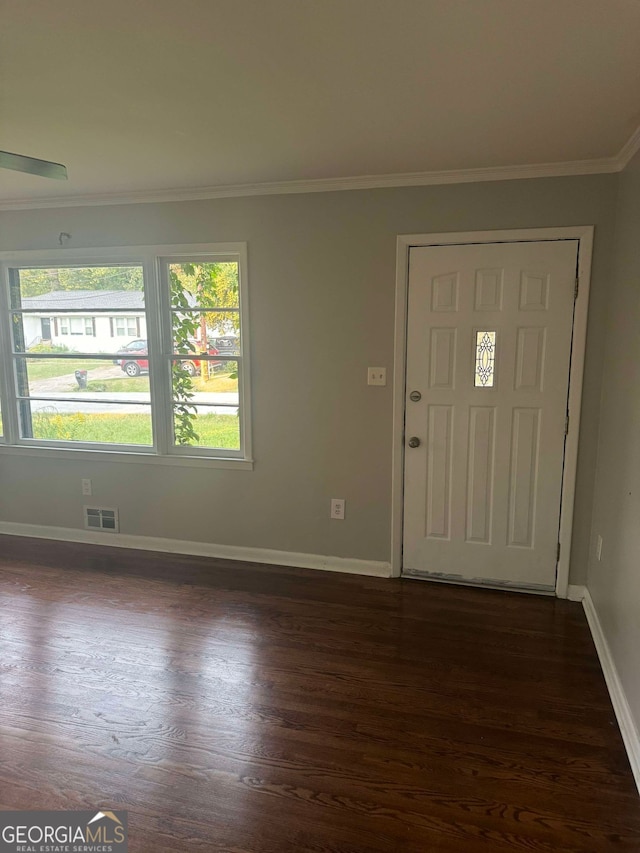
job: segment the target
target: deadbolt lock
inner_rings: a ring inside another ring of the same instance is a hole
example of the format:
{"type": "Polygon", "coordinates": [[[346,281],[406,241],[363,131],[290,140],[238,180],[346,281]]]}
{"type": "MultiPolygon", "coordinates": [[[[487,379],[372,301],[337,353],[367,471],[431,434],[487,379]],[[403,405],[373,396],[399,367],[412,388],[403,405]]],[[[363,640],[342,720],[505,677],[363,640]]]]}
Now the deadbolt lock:
{"type": "Polygon", "coordinates": [[[412,391],[409,396],[411,401],[416,402],[420,401],[422,397],[421,393],[418,391],[412,391]]]}

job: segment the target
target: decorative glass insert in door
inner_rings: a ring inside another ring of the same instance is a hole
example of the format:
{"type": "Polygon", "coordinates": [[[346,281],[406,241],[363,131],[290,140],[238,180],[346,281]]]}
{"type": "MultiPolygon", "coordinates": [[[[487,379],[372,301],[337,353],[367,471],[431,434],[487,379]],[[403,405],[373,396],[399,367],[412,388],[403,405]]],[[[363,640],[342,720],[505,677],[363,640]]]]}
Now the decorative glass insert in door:
{"type": "Polygon", "coordinates": [[[484,388],[494,387],[495,369],[496,331],[481,330],[476,332],[475,374],[474,379],[474,383],[475,387],[484,388]]]}

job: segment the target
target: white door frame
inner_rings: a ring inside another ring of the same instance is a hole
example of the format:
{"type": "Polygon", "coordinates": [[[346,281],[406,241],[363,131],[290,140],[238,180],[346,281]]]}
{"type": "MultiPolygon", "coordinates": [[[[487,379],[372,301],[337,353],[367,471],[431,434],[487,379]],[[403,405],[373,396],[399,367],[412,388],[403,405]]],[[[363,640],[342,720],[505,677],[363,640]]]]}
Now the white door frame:
{"type": "Polygon", "coordinates": [[[395,331],[392,476],[391,575],[397,577],[401,575],[402,565],[405,392],[406,372],[407,314],[409,276],[409,254],[411,248],[446,245],[574,239],[579,241],[578,256],[579,292],[575,304],[568,400],[569,430],[566,438],[559,532],[560,552],[556,580],[556,595],[560,598],[567,598],[568,587],[580,422],[593,237],[594,226],[572,226],[568,227],[488,231],[398,235],[397,241],[395,331]]]}

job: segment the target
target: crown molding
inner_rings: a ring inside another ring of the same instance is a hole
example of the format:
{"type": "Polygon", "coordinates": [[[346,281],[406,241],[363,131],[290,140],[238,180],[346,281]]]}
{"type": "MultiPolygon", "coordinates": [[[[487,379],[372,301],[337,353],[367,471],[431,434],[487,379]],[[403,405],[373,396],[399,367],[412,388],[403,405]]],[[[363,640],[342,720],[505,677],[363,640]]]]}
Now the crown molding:
{"type": "Polygon", "coordinates": [[[0,200],[0,211],[11,211],[50,208],[62,208],[92,206],[141,204],[271,195],[278,195],[409,187],[573,176],[619,172],[640,145],[640,127],[615,157],[563,162],[450,170],[286,181],[228,185],[197,188],[182,188],[124,193],[65,196],[30,199],[0,200]]]}
{"type": "Polygon", "coordinates": [[[618,171],[622,171],[627,166],[630,161],[640,149],[640,125],[639,125],[623,146],[615,159],[616,159],[619,165],[618,171]]]}

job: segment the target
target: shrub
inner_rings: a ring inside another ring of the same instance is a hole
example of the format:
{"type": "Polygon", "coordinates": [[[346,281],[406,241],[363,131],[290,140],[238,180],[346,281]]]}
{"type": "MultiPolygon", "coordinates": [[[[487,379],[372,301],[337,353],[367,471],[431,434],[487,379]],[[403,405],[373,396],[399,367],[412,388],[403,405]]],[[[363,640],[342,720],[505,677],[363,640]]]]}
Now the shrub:
{"type": "Polygon", "coordinates": [[[34,436],[45,439],[56,440],[77,440],[82,438],[87,424],[87,418],[83,413],[67,414],[60,414],[52,407],[33,414],[33,428],[34,436]]]}
{"type": "Polygon", "coordinates": [[[60,344],[53,344],[41,342],[29,348],[28,352],[43,353],[67,353],[72,351],[66,345],[60,344]]]}

